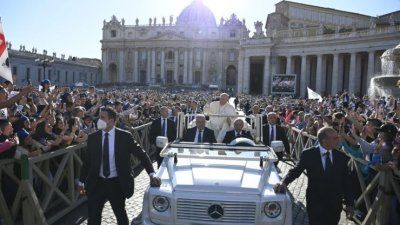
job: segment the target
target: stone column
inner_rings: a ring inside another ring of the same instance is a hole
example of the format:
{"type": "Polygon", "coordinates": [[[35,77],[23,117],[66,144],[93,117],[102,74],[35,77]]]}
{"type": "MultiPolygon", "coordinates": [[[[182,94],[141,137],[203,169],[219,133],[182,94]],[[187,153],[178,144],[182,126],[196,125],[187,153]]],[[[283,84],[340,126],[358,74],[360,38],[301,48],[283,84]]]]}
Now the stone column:
{"type": "Polygon", "coordinates": [[[125,73],[125,66],[124,53],[124,49],[123,51],[122,49],[118,51],[118,56],[119,54],[118,60],[119,64],[118,69],[118,82],[122,83],[123,81],[124,83],[125,75],[124,77],[125,73]]]}
{"type": "MultiPolygon", "coordinates": [[[[339,55],[338,53],[334,53],[333,56],[332,77],[332,80],[330,81],[332,85],[332,95],[334,95],[340,90],[337,88],[342,86],[341,78],[340,80],[339,78],[339,55]]],[[[327,82],[329,82],[328,80],[327,82]]]]}
{"type": "Polygon", "coordinates": [[[355,94],[356,84],[356,52],[352,52],[351,55],[350,60],[349,77],[349,90],[348,90],[350,94],[355,94]]]}
{"type": "Polygon", "coordinates": [[[161,64],[160,71],[161,83],[164,84],[166,83],[165,70],[165,52],[163,48],[161,51],[161,64]]]}
{"type": "Polygon", "coordinates": [[[202,68],[202,82],[200,83],[205,84],[209,83],[208,82],[208,76],[206,66],[207,62],[206,64],[207,58],[207,53],[206,49],[203,49],[203,53],[202,68]]]}
{"type": "Polygon", "coordinates": [[[244,64],[243,51],[241,50],[239,50],[238,63],[238,71],[237,88],[237,93],[242,93],[243,91],[243,78],[244,64]]]}
{"type": "Polygon", "coordinates": [[[218,83],[221,87],[226,88],[226,73],[224,76],[223,74],[227,72],[225,70],[224,72],[223,63],[223,49],[218,49],[218,61],[217,72],[218,80],[217,78],[218,83]],[[225,80],[222,79],[225,78],[225,80]]]}
{"type": "MultiPolygon", "coordinates": [[[[375,73],[375,51],[370,51],[368,54],[368,70],[367,75],[368,73],[367,80],[368,81],[370,81],[374,75],[375,73]]],[[[369,86],[369,84],[366,85],[369,86]]]]}
{"type": "Polygon", "coordinates": [[[188,76],[189,80],[188,78],[188,82],[191,86],[193,83],[193,49],[188,50],[190,51],[189,54],[189,71],[188,76]]]}
{"type": "MultiPolygon", "coordinates": [[[[101,83],[106,83],[110,81],[110,78],[107,76],[110,74],[107,74],[108,68],[108,62],[107,58],[108,54],[107,53],[109,52],[103,49],[102,54],[102,68],[103,66],[102,72],[102,76],[101,83]]],[[[45,72],[47,72],[47,69],[46,71],[42,71],[43,75],[43,79],[45,79],[46,75],[45,72]]],[[[70,75],[72,77],[72,71],[70,75]]],[[[68,80],[72,80],[72,78],[71,79],[68,80]]]]}
{"type": "Polygon", "coordinates": [[[270,70],[270,55],[266,55],[265,57],[264,64],[264,69],[263,84],[264,88],[263,89],[263,93],[264,95],[268,95],[269,94],[270,86],[270,81],[271,77],[270,70]]]}
{"type": "Polygon", "coordinates": [[[312,70],[311,72],[312,68],[311,61],[312,61],[311,57],[308,57],[307,55],[306,60],[306,82],[307,86],[315,91],[315,87],[312,87],[311,82],[312,70]]]}
{"type": "Polygon", "coordinates": [[[136,84],[139,80],[138,77],[139,79],[138,74],[138,50],[136,49],[134,49],[134,70],[133,68],[134,72],[133,70],[134,76],[134,82],[136,82],[136,84]]]}
{"type": "MultiPolygon", "coordinates": [[[[344,82],[344,73],[345,75],[344,66],[345,56],[341,54],[339,54],[339,60],[338,67],[339,73],[338,71],[339,77],[339,81],[341,81],[337,84],[341,86],[338,86],[338,91],[344,91],[345,87],[344,82]]],[[[348,85],[346,89],[348,92],[348,85]]]]}
{"type": "Polygon", "coordinates": [[[180,83],[177,81],[179,80],[178,75],[178,68],[179,54],[178,50],[175,50],[174,53],[174,80],[175,84],[176,84],[180,83]]]}
{"type": "Polygon", "coordinates": [[[330,71],[328,71],[328,61],[330,64],[330,57],[326,55],[325,54],[322,58],[322,75],[323,73],[322,80],[322,85],[323,93],[326,94],[331,94],[327,92],[329,91],[327,90],[331,90],[332,83],[327,83],[327,80],[330,73],[330,71]]]}
{"type": "Polygon", "coordinates": [[[244,71],[243,88],[243,92],[248,94],[249,92],[249,88],[250,72],[250,57],[246,56],[245,55],[244,64],[244,71]]]}
{"type": "Polygon", "coordinates": [[[150,81],[151,73],[152,65],[150,64],[155,63],[150,59],[152,58],[151,55],[152,57],[152,52],[149,48],[147,51],[147,62],[146,77],[146,82],[148,83],[150,81]]]}
{"type": "Polygon", "coordinates": [[[277,75],[278,64],[279,60],[279,56],[270,56],[271,72],[271,78],[270,78],[272,82],[272,75],[273,77],[276,73],[277,75]]]}
{"type": "Polygon", "coordinates": [[[156,53],[155,49],[152,49],[152,61],[151,76],[151,83],[156,83],[156,53]]]}
{"type": "Polygon", "coordinates": [[[359,54],[357,55],[356,56],[356,64],[355,81],[354,79],[355,85],[355,91],[356,93],[360,92],[361,88],[361,79],[362,73],[361,75],[363,65],[362,62],[362,56],[363,55],[359,54]]]}
{"type": "Polygon", "coordinates": [[[285,58],[287,58],[286,67],[286,74],[292,74],[292,56],[290,55],[285,58]]]}
{"type": "Polygon", "coordinates": [[[183,70],[184,68],[183,77],[183,83],[186,84],[188,83],[188,52],[186,48],[184,51],[184,65],[183,70]]]}
{"type": "Polygon", "coordinates": [[[300,84],[300,93],[301,97],[306,97],[307,85],[307,55],[302,55],[301,58],[301,67],[300,84]]]}
{"type": "Polygon", "coordinates": [[[323,88],[322,85],[322,75],[323,77],[322,70],[322,55],[320,54],[318,55],[317,56],[317,60],[316,77],[316,91],[317,93],[322,95],[323,88]]]}

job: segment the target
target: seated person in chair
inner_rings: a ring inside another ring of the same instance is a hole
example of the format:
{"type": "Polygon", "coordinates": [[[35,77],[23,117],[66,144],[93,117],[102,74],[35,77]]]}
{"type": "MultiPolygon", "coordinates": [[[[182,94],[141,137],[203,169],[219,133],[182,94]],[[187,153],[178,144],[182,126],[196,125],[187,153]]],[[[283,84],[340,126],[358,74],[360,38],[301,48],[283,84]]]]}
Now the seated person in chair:
{"type": "Polygon", "coordinates": [[[203,143],[216,143],[216,139],[214,133],[214,131],[206,127],[205,128],[206,121],[205,116],[202,114],[197,114],[196,117],[196,127],[191,128],[187,130],[184,136],[182,141],[186,142],[203,143]]]}
{"type": "MultiPolygon", "coordinates": [[[[275,112],[271,112],[267,114],[268,124],[264,125],[263,128],[263,143],[267,146],[271,146],[271,142],[274,141],[282,141],[284,146],[285,151],[287,155],[290,155],[290,145],[284,127],[281,126],[277,124],[278,118],[276,113],[275,112]]],[[[282,160],[284,153],[285,152],[276,152],[276,154],[279,160],[282,160]]]]}
{"type": "Polygon", "coordinates": [[[227,131],[223,140],[223,143],[229,144],[233,140],[239,137],[247,138],[251,140],[253,140],[253,138],[251,135],[250,131],[247,131],[243,130],[244,125],[244,121],[242,119],[238,118],[234,121],[234,129],[235,130],[227,131]]]}

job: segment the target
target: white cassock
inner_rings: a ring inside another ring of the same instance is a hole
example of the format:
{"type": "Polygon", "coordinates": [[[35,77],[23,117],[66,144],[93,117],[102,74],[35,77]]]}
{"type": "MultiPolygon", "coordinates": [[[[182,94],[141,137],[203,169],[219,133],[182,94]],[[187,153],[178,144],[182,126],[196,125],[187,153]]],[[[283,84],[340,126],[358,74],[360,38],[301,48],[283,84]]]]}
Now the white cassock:
{"type": "MultiPolygon", "coordinates": [[[[219,102],[220,101],[215,101],[209,104],[205,105],[203,110],[205,115],[210,114],[216,114],[226,116],[231,116],[233,117],[237,115],[234,106],[228,103],[225,103],[227,104],[221,106],[219,102]]],[[[226,129],[230,127],[226,121],[228,117],[216,117],[210,116],[210,128],[216,130],[226,129]]],[[[231,126],[233,123],[232,118],[230,118],[231,122],[231,126]]]]}

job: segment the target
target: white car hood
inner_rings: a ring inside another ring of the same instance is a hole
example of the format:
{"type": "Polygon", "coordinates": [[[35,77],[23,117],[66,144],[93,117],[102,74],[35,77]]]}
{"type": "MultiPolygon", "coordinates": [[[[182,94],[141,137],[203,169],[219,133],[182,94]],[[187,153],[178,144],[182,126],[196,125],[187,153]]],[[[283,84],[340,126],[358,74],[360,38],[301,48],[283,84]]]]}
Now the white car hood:
{"type": "Polygon", "coordinates": [[[172,178],[170,180],[175,190],[197,191],[230,192],[243,192],[256,194],[261,192],[265,182],[265,179],[261,179],[263,171],[260,167],[257,161],[222,160],[212,159],[196,159],[180,158],[175,166],[172,162],[169,166],[169,174],[172,178]]]}

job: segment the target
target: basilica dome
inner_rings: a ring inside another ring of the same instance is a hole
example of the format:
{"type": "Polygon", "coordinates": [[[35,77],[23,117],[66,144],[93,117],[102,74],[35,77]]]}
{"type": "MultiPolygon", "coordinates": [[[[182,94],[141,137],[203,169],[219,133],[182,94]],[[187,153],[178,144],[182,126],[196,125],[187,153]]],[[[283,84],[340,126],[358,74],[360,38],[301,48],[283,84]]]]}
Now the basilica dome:
{"type": "Polygon", "coordinates": [[[211,26],[215,27],[216,26],[216,22],[215,17],[213,13],[208,7],[203,4],[202,0],[193,0],[193,2],[182,11],[178,17],[176,23],[177,25],[198,26],[211,26]]]}

